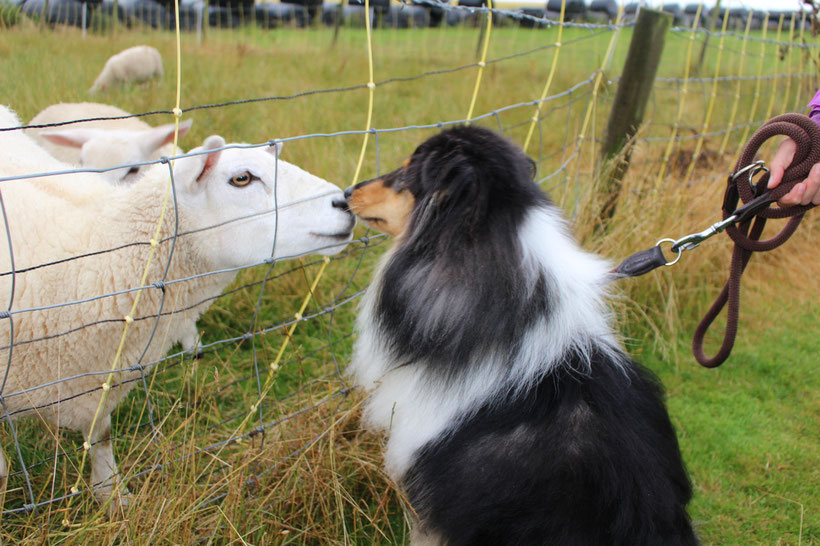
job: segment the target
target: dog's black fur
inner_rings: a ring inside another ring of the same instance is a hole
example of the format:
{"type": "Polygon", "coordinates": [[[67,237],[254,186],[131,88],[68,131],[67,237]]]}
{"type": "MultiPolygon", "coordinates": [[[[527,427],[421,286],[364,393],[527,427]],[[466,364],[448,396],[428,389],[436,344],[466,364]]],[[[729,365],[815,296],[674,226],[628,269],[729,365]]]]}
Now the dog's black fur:
{"type": "Polygon", "coordinates": [[[487,354],[503,355],[498,361],[509,381],[460,416],[413,453],[411,464],[397,478],[419,518],[422,535],[449,545],[553,544],[558,545],[686,545],[698,543],[685,508],[693,493],[664,403],[662,387],[652,373],[625,355],[616,344],[581,331],[576,342],[556,354],[544,354],[522,365],[542,370],[535,378],[517,378],[521,365],[523,336],[534,328],[549,328],[563,319],[555,303],[561,296],[561,271],[540,267],[535,275],[521,266],[524,255],[519,231],[533,210],[557,210],[533,181],[532,163],[518,147],[491,131],[475,127],[458,127],[434,136],[417,148],[408,165],[378,180],[389,189],[412,192],[414,204],[407,228],[372,286],[376,293],[369,325],[385,343],[392,367],[415,366],[424,377],[422,384],[453,386],[467,380],[487,354]]]}
{"type": "Polygon", "coordinates": [[[685,507],[692,493],[677,445],[675,434],[663,404],[661,386],[644,368],[631,363],[627,375],[616,369],[604,354],[591,354],[592,371],[588,376],[571,372],[582,363],[579,354],[569,354],[557,369],[522,396],[488,401],[477,413],[438,440],[424,446],[404,479],[407,495],[422,522],[444,538],[449,545],[552,544],[565,546],[616,545],[682,545],[697,544],[685,507]],[[515,428],[523,426],[527,436],[516,437],[515,428]]]}

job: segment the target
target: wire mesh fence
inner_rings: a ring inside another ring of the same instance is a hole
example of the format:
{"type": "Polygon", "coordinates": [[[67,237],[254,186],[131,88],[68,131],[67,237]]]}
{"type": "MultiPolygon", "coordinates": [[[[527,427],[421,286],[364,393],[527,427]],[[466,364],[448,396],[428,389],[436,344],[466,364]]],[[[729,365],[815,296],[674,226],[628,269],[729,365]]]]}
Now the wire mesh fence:
{"type": "MultiPolygon", "coordinates": [[[[238,466],[247,491],[330,432],[339,407],[350,403],[343,371],[350,354],[356,308],[378,256],[389,243],[383,235],[358,230],[352,242],[319,245],[297,255],[280,254],[273,240],[270,257],[240,266],[168,276],[172,265],[199,234],[217,241],[220,230],[265,215],[279,218],[288,207],[328,197],[321,192],[276,200],[275,210],[238,214],[226,221],[181,229],[173,164],[198,156],[194,153],[108,167],[149,166],[169,183],[165,212],[155,203],[133,203],[131,212],[157,228],[156,236],[138,237],[110,248],[74,241],[63,255],[49,255],[47,239],[63,240],[71,216],[49,218],[42,240],[41,261],[25,261],[11,241],[22,227],[3,209],[7,248],[0,275],[3,381],[0,397],[4,418],[1,441],[10,467],[2,512],[4,519],[59,510],[67,525],[85,513],[70,504],[109,484],[90,480],[86,455],[112,443],[122,481],[137,496],[181,473],[195,482],[193,504],[205,507],[227,497],[238,466]],[[37,286],[38,274],[51,269],[94,279],[109,274],[95,270],[126,255],[146,258],[115,290],[80,296],[71,277],[59,286],[37,286]],[[158,352],[177,324],[204,310],[194,344],[158,352]],[[171,296],[225,275],[237,276],[226,291],[180,302],[171,296]],[[81,400],[97,408],[91,432],[71,433],[71,402],[81,400]],[[28,383],[16,379],[32,368],[40,369],[28,383]],[[112,412],[110,430],[99,431],[106,412],[112,412]],[[41,426],[64,418],[68,429],[41,426]],[[127,355],[116,347],[136,338],[127,355]],[[305,421],[324,421],[328,426],[307,427],[305,421]]],[[[571,213],[601,170],[600,145],[631,32],[631,18],[621,10],[606,23],[562,19],[559,13],[448,5],[426,0],[376,11],[366,6],[325,6],[326,13],[337,13],[345,25],[337,35],[298,10],[257,3],[248,13],[255,27],[243,34],[243,19],[226,25],[230,30],[180,38],[182,65],[213,62],[217,73],[180,73],[182,100],[174,103],[145,88],[125,88],[108,97],[138,106],[135,116],[147,121],[204,116],[203,129],[253,143],[227,145],[216,150],[264,150],[281,143],[288,160],[344,186],[388,170],[425,135],[458,123],[476,123],[491,126],[523,146],[537,164],[537,181],[571,213]],[[311,62],[318,68],[308,79],[281,82],[275,77],[252,92],[211,85],[217,75],[240,82],[259,78],[273,56],[283,65],[311,62]],[[259,64],[242,64],[256,54],[259,64]],[[226,64],[215,57],[225,49],[226,64]],[[236,73],[223,69],[237,63],[236,73]]],[[[727,9],[714,30],[706,29],[700,13],[671,29],[643,129],[638,133],[629,174],[680,188],[721,181],[750,132],[775,113],[801,111],[817,86],[818,52],[806,14],[764,14],[758,26],[752,14],[732,20],[727,9]]],[[[27,172],[0,171],[0,200],[14,199],[14,185],[63,183],[67,193],[76,177],[96,177],[95,169],[70,167],[27,172]]],[[[173,50],[171,35],[158,29],[175,26],[183,12],[166,9],[163,15],[116,15],[120,24],[141,19],[131,38],[173,50]]],[[[16,138],[24,129],[70,127],[77,119],[43,125],[0,124],[0,139],[16,138]]],[[[200,31],[213,15],[198,6],[194,18],[200,31]]],[[[32,114],[49,103],[16,106],[9,93],[10,106],[32,114]]],[[[281,189],[276,167],[269,180],[274,193],[281,189]]],[[[84,41],[78,34],[54,28],[68,40],[84,41]]],[[[88,37],[100,48],[111,35],[88,37]]],[[[287,238],[289,225],[279,224],[276,232],[287,238]]],[[[49,95],[57,103],[63,96],[57,89],[49,95]]]]}

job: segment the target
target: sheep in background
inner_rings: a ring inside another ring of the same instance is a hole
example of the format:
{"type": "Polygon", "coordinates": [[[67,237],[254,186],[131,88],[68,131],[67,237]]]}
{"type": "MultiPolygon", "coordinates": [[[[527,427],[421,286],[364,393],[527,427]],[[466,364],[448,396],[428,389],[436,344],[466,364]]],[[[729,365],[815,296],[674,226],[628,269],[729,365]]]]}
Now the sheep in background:
{"type": "MultiPolygon", "coordinates": [[[[52,128],[33,128],[24,130],[38,143],[56,158],[67,163],[98,169],[144,162],[166,156],[177,155],[183,151],[173,146],[174,124],[152,127],[140,119],[129,117],[121,119],[89,121],[52,128]]],[[[45,125],[81,119],[122,117],[132,115],[117,107],[105,104],[85,102],[81,103],[61,103],[49,106],[40,112],[30,121],[29,125],[45,125]]],[[[136,165],[101,173],[113,182],[131,182],[143,168],[136,165]]],[[[192,120],[187,120],[179,124],[179,137],[185,136],[192,124],[192,120]]]]}
{"type": "Polygon", "coordinates": [[[156,78],[161,78],[163,74],[161,54],[153,47],[141,45],[126,49],[114,55],[107,60],[102,70],[89,91],[93,93],[107,89],[115,85],[131,82],[137,83],[156,78]]]}
{"type": "MultiPolygon", "coordinates": [[[[84,300],[137,287],[151,247],[144,242],[152,241],[169,181],[169,166],[160,163],[147,169],[137,184],[113,185],[93,172],[3,182],[3,198],[13,250],[14,276],[8,250],[0,251],[0,309],[26,310],[0,321],[0,378],[5,377],[1,392],[4,406],[12,418],[34,413],[53,424],[81,431],[87,440],[91,464],[91,482],[99,499],[109,499],[121,486],[110,440],[111,412],[141,375],[134,366],[160,359],[184,330],[236,276],[228,269],[315,252],[327,255],[339,252],[350,240],[354,221],[337,187],[277,157],[279,147],[222,149],[224,138],[211,135],[197,151],[203,154],[177,159],[173,167],[179,232],[165,282],[213,271],[223,272],[142,290],[136,316],[127,318],[137,293],[129,292],[65,306],[42,307],[84,300]],[[110,370],[125,323],[131,323],[112,384],[100,388],[107,375],[90,373],[110,370]],[[111,391],[92,431],[92,420],[104,389],[111,391]],[[165,302],[155,335],[151,335],[164,291],[165,302]],[[9,367],[9,344],[14,343],[9,367]]],[[[68,168],[20,131],[0,131],[0,178],[68,168]]],[[[176,218],[171,207],[165,216],[146,284],[160,282],[171,252],[176,218]]],[[[20,125],[13,113],[0,105],[0,127],[20,125]]],[[[8,477],[8,467],[0,449],[0,475],[8,477]]]]}

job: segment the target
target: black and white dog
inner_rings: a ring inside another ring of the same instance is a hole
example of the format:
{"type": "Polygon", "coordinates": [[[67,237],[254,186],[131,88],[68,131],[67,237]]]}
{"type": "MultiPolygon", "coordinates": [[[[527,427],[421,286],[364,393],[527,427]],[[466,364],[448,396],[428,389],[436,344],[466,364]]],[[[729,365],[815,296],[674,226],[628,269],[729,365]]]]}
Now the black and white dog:
{"type": "Polygon", "coordinates": [[[371,393],[363,414],[367,427],[388,433],[385,457],[387,473],[399,484],[419,519],[413,533],[413,544],[486,545],[517,544],[664,546],[697,543],[686,509],[692,490],[656,377],[622,352],[604,300],[609,265],[578,247],[559,211],[533,182],[533,164],[518,147],[492,131],[472,126],[449,129],[423,142],[399,170],[356,185],[344,192],[350,208],[367,225],[395,236],[395,244],[384,257],[363,302],[357,325],[359,335],[349,373],[371,393]]]}

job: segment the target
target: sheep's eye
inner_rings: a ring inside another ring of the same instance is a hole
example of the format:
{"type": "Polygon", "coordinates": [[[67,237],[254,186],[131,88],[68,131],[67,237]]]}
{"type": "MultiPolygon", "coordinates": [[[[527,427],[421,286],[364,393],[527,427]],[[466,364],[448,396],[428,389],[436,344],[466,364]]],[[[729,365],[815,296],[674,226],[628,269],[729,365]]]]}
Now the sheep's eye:
{"type": "Polygon", "coordinates": [[[246,186],[252,181],[253,177],[248,171],[239,175],[235,176],[230,179],[230,183],[235,186],[240,187],[246,186]]]}
{"type": "Polygon", "coordinates": [[[131,167],[128,172],[127,175],[135,175],[139,173],[139,167],[131,167]]]}

